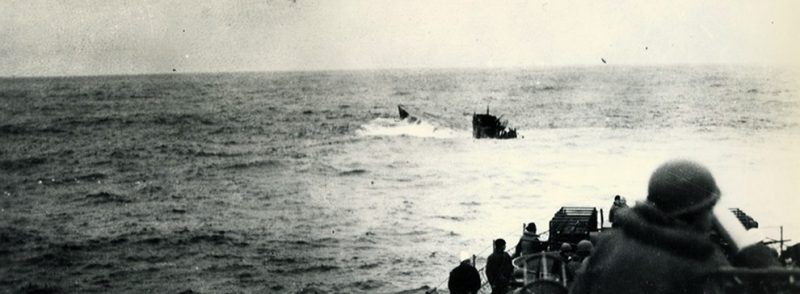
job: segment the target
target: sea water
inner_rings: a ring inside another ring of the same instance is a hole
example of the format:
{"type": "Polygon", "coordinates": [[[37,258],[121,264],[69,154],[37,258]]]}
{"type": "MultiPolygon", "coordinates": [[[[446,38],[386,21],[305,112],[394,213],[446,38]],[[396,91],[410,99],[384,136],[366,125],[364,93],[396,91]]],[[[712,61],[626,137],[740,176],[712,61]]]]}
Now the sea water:
{"type": "Polygon", "coordinates": [[[601,66],[518,69],[416,70],[243,73],[0,79],[0,291],[45,290],[91,293],[122,292],[307,292],[377,293],[418,292],[441,286],[463,250],[477,254],[480,268],[495,237],[515,243],[525,222],[536,221],[540,231],[547,231],[547,222],[560,206],[594,206],[607,210],[617,193],[633,204],[645,198],[650,172],[667,159],[682,158],[697,160],[711,169],[723,193],[720,205],[741,208],[757,220],[764,238],[779,239],[781,225],[787,238],[800,238],[800,220],[797,216],[800,167],[800,90],[798,69],[748,66],[656,66],[648,67],[601,66]],[[517,129],[522,138],[514,140],[472,140],[471,115],[488,109],[517,129]],[[397,104],[406,105],[422,122],[412,123],[398,119],[397,104]]]}

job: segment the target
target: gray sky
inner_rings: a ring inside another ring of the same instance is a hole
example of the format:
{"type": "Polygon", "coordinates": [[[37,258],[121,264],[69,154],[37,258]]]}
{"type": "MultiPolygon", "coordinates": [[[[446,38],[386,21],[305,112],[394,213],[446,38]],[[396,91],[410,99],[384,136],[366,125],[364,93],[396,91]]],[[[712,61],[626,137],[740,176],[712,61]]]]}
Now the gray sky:
{"type": "Polygon", "coordinates": [[[611,64],[800,64],[800,1],[594,1],[406,1],[263,0],[221,1],[124,1],[114,0],[26,1],[0,0],[0,76],[81,75],[143,73],[190,72],[459,67],[517,67],[600,64],[601,57],[611,64]]]}

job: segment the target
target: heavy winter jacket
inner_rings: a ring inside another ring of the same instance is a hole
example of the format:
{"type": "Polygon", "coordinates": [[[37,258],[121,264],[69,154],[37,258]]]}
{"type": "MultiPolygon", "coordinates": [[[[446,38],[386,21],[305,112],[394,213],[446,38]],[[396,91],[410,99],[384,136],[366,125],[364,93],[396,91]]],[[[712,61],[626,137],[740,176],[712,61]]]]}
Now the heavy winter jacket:
{"type": "Polygon", "coordinates": [[[461,263],[460,265],[452,270],[449,277],[448,286],[450,293],[457,294],[477,293],[481,286],[480,276],[477,270],[472,266],[466,263],[461,263]]]}
{"type": "Polygon", "coordinates": [[[584,272],[576,277],[570,293],[646,293],[650,294],[683,293],[702,293],[702,286],[708,273],[728,264],[722,252],[710,239],[708,235],[694,230],[668,217],[662,212],[650,204],[640,203],[635,207],[616,211],[615,220],[620,228],[601,234],[594,252],[590,257],[584,272]]]}
{"type": "Polygon", "coordinates": [[[508,253],[504,252],[493,252],[487,259],[485,270],[488,282],[489,282],[493,289],[499,286],[504,287],[508,285],[512,277],[513,271],[512,259],[508,253]]]}
{"type": "Polygon", "coordinates": [[[616,227],[615,220],[615,216],[617,211],[624,208],[628,208],[627,204],[626,204],[622,202],[615,201],[609,210],[608,219],[611,224],[616,227]]]}
{"type": "Polygon", "coordinates": [[[528,231],[524,231],[522,236],[516,246],[514,254],[513,253],[512,258],[516,258],[520,256],[529,254],[538,253],[547,249],[547,244],[540,241],[537,235],[528,231]]]}

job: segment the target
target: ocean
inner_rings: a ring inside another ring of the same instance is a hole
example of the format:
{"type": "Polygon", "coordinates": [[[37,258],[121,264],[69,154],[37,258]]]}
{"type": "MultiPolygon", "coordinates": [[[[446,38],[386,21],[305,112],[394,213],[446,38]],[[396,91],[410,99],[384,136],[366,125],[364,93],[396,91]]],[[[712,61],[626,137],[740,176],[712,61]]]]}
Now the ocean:
{"type": "Polygon", "coordinates": [[[535,221],[541,232],[560,206],[595,206],[607,211],[617,193],[631,204],[646,197],[647,181],[654,168],[672,158],[690,158],[710,167],[723,193],[720,205],[741,208],[760,223],[759,234],[778,240],[783,225],[785,239],[800,239],[799,199],[794,193],[800,190],[800,71],[793,68],[746,66],[589,66],[516,69],[388,70],[147,75],[0,79],[0,292],[144,293],[418,293],[440,286],[457,262],[460,250],[477,253],[480,268],[490,252],[491,240],[499,237],[515,244],[524,222],[535,221]],[[476,140],[471,138],[471,115],[488,109],[516,127],[522,138],[514,140],[476,140]],[[412,124],[398,119],[397,104],[407,105],[423,122],[412,124]]]}

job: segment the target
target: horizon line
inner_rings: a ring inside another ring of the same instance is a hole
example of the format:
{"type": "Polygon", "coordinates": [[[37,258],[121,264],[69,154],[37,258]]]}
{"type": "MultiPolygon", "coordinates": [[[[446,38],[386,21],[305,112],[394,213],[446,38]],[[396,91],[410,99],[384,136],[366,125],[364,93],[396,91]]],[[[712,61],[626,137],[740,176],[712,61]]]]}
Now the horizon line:
{"type": "Polygon", "coordinates": [[[0,79],[39,79],[62,78],[107,77],[178,75],[203,75],[226,74],[269,73],[314,73],[337,72],[369,72],[392,71],[416,71],[420,70],[439,71],[462,70],[474,71],[489,70],[518,70],[560,68],[582,68],[605,67],[707,67],[751,67],[774,68],[800,68],[800,64],[782,63],[679,63],[661,64],[657,63],[649,64],[630,63],[610,64],[602,63],[598,64],[564,64],[556,65],[550,64],[515,66],[491,66],[487,67],[477,66],[428,67],[415,67],[355,68],[323,69],[253,69],[210,71],[188,71],[184,72],[178,71],[156,72],[124,73],[96,73],[65,75],[0,75],[0,79]]]}

